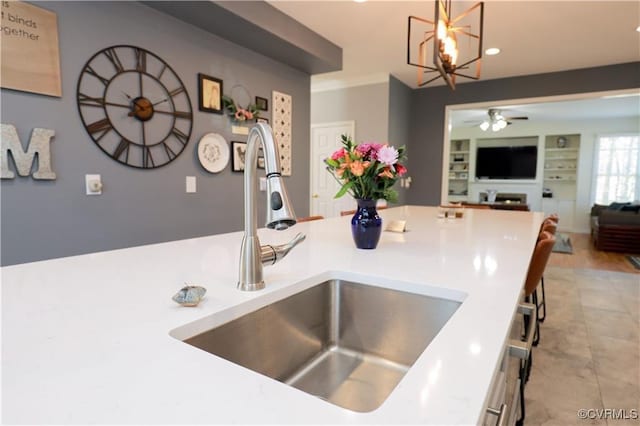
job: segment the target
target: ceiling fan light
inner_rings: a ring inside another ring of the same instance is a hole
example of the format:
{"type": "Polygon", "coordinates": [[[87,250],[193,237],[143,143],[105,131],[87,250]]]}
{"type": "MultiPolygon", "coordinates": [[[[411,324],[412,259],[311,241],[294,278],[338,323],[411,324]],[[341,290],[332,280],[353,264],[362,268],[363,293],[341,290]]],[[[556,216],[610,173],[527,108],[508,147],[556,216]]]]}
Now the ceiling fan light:
{"type": "Polygon", "coordinates": [[[485,121],[481,123],[479,127],[484,131],[486,131],[489,127],[490,125],[488,121],[485,121]]]}
{"type": "Polygon", "coordinates": [[[489,48],[485,50],[485,54],[489,56],[496,55],[500,53],[500,49],[498,48],[492,47],[494,48],[489,48]]]}
{"type": "Polygon", "coordinates": [[[503,119],[502,119],[498,122],[500,129],[504,129],[507,125],[507,122],[503,119]]]}
{"type": "Polygon", "coordinates": [[[500,130],[501,130],[500,126],[498,122],[496,122],[491,125],[491,127],[492,131],[496,132],[500,130]]]}

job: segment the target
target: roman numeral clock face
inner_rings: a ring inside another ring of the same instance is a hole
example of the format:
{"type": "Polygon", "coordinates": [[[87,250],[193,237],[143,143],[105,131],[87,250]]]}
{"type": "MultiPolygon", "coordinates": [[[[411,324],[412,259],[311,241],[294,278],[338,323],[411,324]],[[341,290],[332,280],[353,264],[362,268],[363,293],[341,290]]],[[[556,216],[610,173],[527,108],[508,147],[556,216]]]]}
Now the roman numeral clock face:
{"type": "Polygon", "coordinates": [[[106,48],[93,55],[85,65],[78,81],[77,92],[77,103],[83,124],[92,139],[102,151],[118,162],[133,167],[147,169],[160,167],[174,160],[186,147],[192,131],[192,111],[190,99],[182,81],[167,63],[153,53],[139,47],[120,45],[106,48]]]}

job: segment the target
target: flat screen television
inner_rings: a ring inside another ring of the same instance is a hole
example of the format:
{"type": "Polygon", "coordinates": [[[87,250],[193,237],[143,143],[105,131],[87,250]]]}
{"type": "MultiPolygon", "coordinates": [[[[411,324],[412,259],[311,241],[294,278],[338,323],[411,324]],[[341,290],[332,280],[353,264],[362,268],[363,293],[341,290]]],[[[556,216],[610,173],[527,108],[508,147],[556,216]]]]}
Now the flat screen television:
{"type": "Polygon", "coordinates": [[[476,159],[476,171],[475,175],[477,179],[536,179],[537,146],[509,146],[507,147],[478,147],[476,159]]]}

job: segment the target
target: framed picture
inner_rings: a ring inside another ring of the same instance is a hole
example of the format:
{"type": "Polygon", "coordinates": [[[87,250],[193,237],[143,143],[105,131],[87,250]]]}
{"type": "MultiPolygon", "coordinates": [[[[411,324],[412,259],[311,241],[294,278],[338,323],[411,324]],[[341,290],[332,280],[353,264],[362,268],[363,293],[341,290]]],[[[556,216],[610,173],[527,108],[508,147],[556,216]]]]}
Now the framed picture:
{"type": "Polygon", "coordinates": [[[268,111],[268,100],[265,98],[260,97],[256,96],[255,99],[255,103],[258,110],[263,111],[268,111]]]}
{"type": "Polygon", "coordinates": [[[256,120],[256,122],[261,123],[269,124],[269,120],[266,118],[258,117],[256,120]]]}
{"type": "Polygon", "coordinates": [[[198,75],[199,85],[199,110],[201,111],[222,114],[223,112],[222,99],[221,99],[223,92],[223,81],[217,78],[199,73],[198,75]]]}
{"type": "Polygon", "coordinates": [[[232,170],[235,172],[244,172],[245,166],[245,155],[247,146],[246,142],[232,141],[232,170]]]}

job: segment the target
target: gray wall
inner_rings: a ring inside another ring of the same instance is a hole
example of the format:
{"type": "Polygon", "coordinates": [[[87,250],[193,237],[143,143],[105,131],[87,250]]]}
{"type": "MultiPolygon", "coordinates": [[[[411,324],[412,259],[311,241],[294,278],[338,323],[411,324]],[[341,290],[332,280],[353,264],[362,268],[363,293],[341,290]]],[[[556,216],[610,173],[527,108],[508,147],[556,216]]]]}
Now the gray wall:
{"type": "MultiPolygon", "coordinates": [[[[403,145],[409,149],[410,141],[410,112],[412,96],[412,89],[394,77],[390,75],[389,86],[389,95],[388,142],[396,146],[401,146],[403,145]]],[[[396,190],[398,191],[400,204],[405,204],[407,197],[407,190],[396,183],[396,190]]],[[[407,176],[413,175],[409,162],[407,162],[409,172],[407,176]]],[[[408,150],[409,160],[412,154],[408,150]]]]}
{"type": "MultiPolygon", "coordinates": [[[[231,172],[230,166],[221,173],[213,175],[203,170],[197,159],[197,141],[207,132],[221,133],[228,141],[246,140],[246,136],[231,136],[229,119],[222,116],[197,111],[197,72],[223,78],[226,94],[236,84],[243,84],[252,94],[270,99],[274,89],[293,96],[293,177],[285,179],[297,213],[301,216],[308,215],[310,82],[308,75],[137,3],[123,2],[43,2],[37,4],[58,14],[63,97],[55,98],[2,89],[2,123],[15,124],[23,144],[27,143],[33,126],[54,129],[57,133],[51,145],[52,165],[59,178],[54,181],[36,181],[31,178],[19,177],[1,182],[1,263],[5,265],[239,230],[242,226],[242,174],[231,172]],[[184,152],[170,164],[156,170],[139,170],[124,166],[107,157],[91,140],[83,127],[76,107],[75,88],[79,74],[86,61],[97,51],[114,44],[130,44],[146,48],[168,62],[184,82],[190,95],[194,116],[192,136],[184,152]],[[102,174],[104,189],[102,196],[84,196],[84,174],[102,174]],[[185,194],[185,178],[189,175],[197,177],[197,194],[185,194]]],[[[271,110],[265,116],[271,118],[271,110]]]]}
{"type": "Polygon", "coordinates": [[[409,170],[414,181],[407,197],[409,204],[436,205],[440,202],[441,187],[445,105],[559,95],[614,90],[640,87],[640,62],[552,73],[474,82],[458,85],[455,91],[451,91],[446,85],[413,91],[411,112],[410,145],[412,164],[421,163],[420,170],[409,170]]]}
{"type": "Polygon", "coordinates": [[[355,121],[355,137],[358,142],[367,140],[372,141],[385,141],[388,136],[389,90],[389,83],[375,84],[351,87],[337,90],[314,92],[311,98],[311,123],[315,124],[342,121],[355,121]]]}

